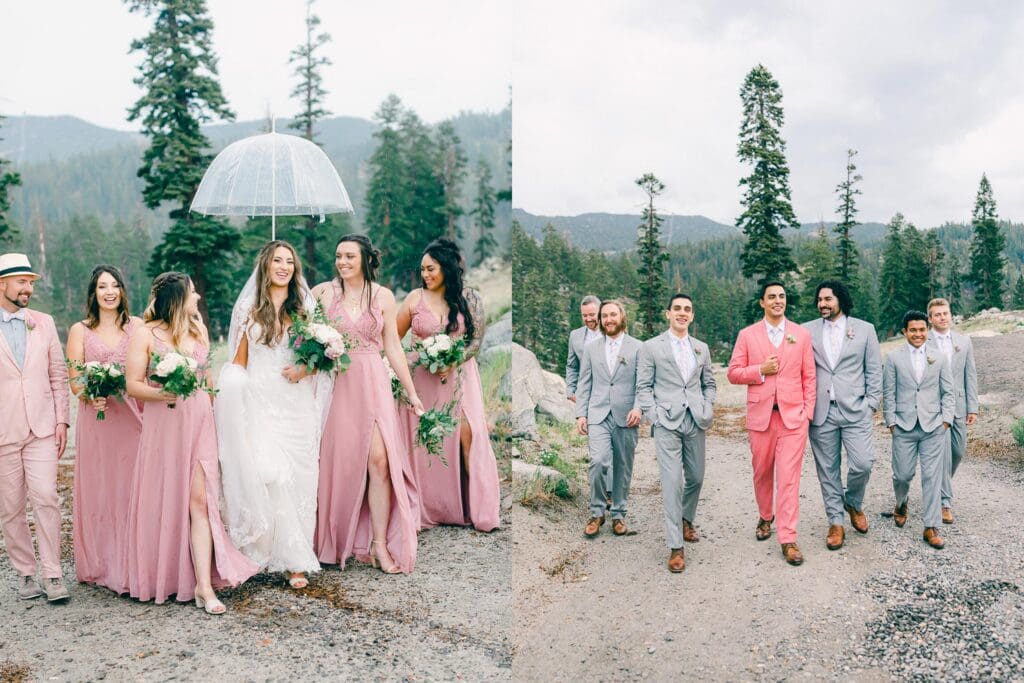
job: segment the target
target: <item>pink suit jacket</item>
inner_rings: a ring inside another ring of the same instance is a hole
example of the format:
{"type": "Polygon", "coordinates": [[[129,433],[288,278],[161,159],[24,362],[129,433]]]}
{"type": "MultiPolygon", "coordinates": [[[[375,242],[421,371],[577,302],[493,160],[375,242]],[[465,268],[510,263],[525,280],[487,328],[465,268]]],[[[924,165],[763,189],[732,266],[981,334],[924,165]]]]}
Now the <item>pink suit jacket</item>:
{"type": "Polygon", "coordinates": [[[777,405],[785,428],[792,429],[808,425],[814,410],[816,397],[815,365],[810,331],[786,319],[782,344],[776,349],[770,342],[763,319],[740,331],[728,367],[727,377],[731,384],[748,384],[746,427],[753,431],[764,431],[769,427],[773,405],[777,405]],[[779,355],[779,373],[761,380],[760,365],[771,354],[779,355]]]}
{"type": "Polygon", "coordinates": [[[31,434],[38,438],[54,435],[58,423],[70,424],[68,374],[64,356],[53,318],[47,314],[26,309],[28,316],[26,327],[26,348],[23,368],[19,368],[4,335],[0,333],[0,445],[9,445],[24,442],[31,434]]]}

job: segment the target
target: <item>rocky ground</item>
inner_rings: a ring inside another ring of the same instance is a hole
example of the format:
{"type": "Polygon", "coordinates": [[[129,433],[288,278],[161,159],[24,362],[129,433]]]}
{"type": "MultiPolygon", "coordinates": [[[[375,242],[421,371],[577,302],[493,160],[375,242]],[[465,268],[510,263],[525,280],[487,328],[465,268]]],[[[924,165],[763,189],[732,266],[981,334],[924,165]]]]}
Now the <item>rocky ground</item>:
{"type": "MultiPolygon", "coordinates": [[[[1024,334],[975,339],[983,398],[982,420],[971,432],[970,454],[956,476],[956,524],[942,528],[948,547],[935,552],[921,541],[920,488],[911,489],[909,524],[898,530],[886,514],[892,507],[889,433],[878,425],[875,436],[877,458],[865,503],[871,528],[865,537],[848,528],[846,547],[832,553],[823,546],[827,526],[811,455],[805,458],[801,491],[800,544],[807,562],[796,568],[784,563],[775,538],[759,544],[753,536],[756,514],[750,478],[749,452],[742,422],[743,391],[719,379],[718,419],[708,442],[707,474],[696,521],[704,539],[686,547],[687,569],[678,575],[667,572],[657,468],[651,438],[642,438],[636,456],[629,519],[632,535],[613,537],[607,524],[593,541],[581,536],[587,515],[581,499],[570,505],[514,506],[513,585],[515,624],[514,676],[521,681],[555,677],[565,680],[890,680],[1024,680],[1024,529],[1014,523],[1024,484],[1020,449],[1012,443],[1008,426],[1018,408],[1024,334]]],[[[578,463],[587,457],[579,442],[562,455],[578,463]]]]}

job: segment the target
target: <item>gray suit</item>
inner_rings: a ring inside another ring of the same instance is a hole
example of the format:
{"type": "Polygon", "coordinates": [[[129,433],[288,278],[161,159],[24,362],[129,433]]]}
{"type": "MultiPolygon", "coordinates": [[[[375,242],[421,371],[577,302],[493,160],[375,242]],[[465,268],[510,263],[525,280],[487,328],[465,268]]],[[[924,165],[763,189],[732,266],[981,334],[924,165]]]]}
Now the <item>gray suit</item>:
{"type": "MultiPolygon", "coordinates": [[[[585,337],[588,329],[585,325],[570,331],[565,372],[566,390],[566,397],[570,398],[576,395],[580,372],[581,359],[583,355],[585,337]]],[[[610,469],[606,481],[606,493],[611,492],[613,483],[610,469]]],[[[592,332],[588,344],[604,337],[600,332],[592,332]]]]}
{"type": "Polygon", "coordinates": [[[693,523],[705,472],[705,435],[713,420],[713,406],[716,390],[708,345],[689,336],[696,363],[689,377],[683,377],[673,351],[673,334],[667,331],[643,343],[638,363],[637,386],[637,401],[640,408],[651,423],[662,486],[666,541],[670,550],[683,546],[682,520],[693,523]]]}
{"type": "Polygon", "coordinates": [[[843,523],[845,506],[859,511],[863,509],[864,492],[868,483],[874,458],[872,431],[872,415],[880,406],[882,391],[882,364],[875,328],[869,322],[846,316],[846,326],[835,365],[831,363],[827,348],[826,324],[822,318],[802,324],[811,332],[816,370],[816,400],[813,417],[809,429],[809,436],[829,525],[843,523]],[[841,453],[844,445],[847,453],[847,485],[844,493],[841,468],[841,453]]]}
{"type": "MultiPolygon", "coordinates": [[[[949,429],[944,466],[941,498],[943,507],[950,507],[952,502],[952,478],[966,453],[966,414],[977,414],[979,410],[977,374],[971,338],[951,330],[950,333],[954,347],[951,360],[951,369],[954,391],[954,418],[949,429]]],[[[937,348],[941,349],[932,329],[929,333],[929,339],[937,348]]]]}
{"type": "Polygon", "coordinates": [[[924,527],[941,527],[941,486],[946,437],[943,423],[952,423],[954,411],[953,384],[949,365],[944,354],[929,342],[924,347],[928,359],[920,383],[915,377],[908,344],[903,345],[889,354],[885,359],[883,377],[884,415],[886,426],[894,427],[892,437],[892,460],[893,484],[897,507],[907,502],[910,487],[919,459],[921,464],[922,496],[924,527]]]}
{"type": "Polygon", "coordinates": [[[635,449],[638,437],[638,427],[626,427],[628,413],[636,407],[636,383],[637,361],[641,343],[627,334],[623,334],[611,373],[606,360],[607,337],[587,344],[583,352],[577,389],[576,415],[587,419],[590,462],[588,470],[591,493],[591,515],[598,518],[605,513],[607,482],[610,477],[612,498],[611,513],[613,519],[624,519],[631,480],[635,449]]]}

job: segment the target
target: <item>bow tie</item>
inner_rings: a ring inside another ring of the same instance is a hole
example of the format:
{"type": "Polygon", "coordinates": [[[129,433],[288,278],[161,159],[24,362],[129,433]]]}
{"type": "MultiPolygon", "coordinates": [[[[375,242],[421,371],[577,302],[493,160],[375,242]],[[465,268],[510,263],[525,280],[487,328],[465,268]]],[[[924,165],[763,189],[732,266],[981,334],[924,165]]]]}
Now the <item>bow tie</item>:
{"type": "Polygon", "coordinates": [[[9,322],[14,319],[18,319],[22,321],[22,322],[26,322],[26,313],[24,309],[20,309],[14,313],[10,313],[6,311],[3,311],[3,322],[9,322]]]}

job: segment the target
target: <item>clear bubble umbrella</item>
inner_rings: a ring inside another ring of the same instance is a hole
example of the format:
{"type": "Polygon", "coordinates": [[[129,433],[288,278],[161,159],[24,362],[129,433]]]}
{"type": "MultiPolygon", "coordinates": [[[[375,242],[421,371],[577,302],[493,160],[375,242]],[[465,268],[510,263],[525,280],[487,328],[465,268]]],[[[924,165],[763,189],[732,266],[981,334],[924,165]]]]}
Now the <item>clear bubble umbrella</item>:
{"type": "Polygon", "coordinates": [[[301,137],[276,133],[272,127],[272,132],[253,136],[234,142],[219,153],[207,169],[191,204],[191,210],[208,215],[272,216],[272,239],[276,239],[276,215],[319,215],[322,221],[325,214],[354,212],[347,192],[336,170],[325,153],[315,144],[301,137]]]}

